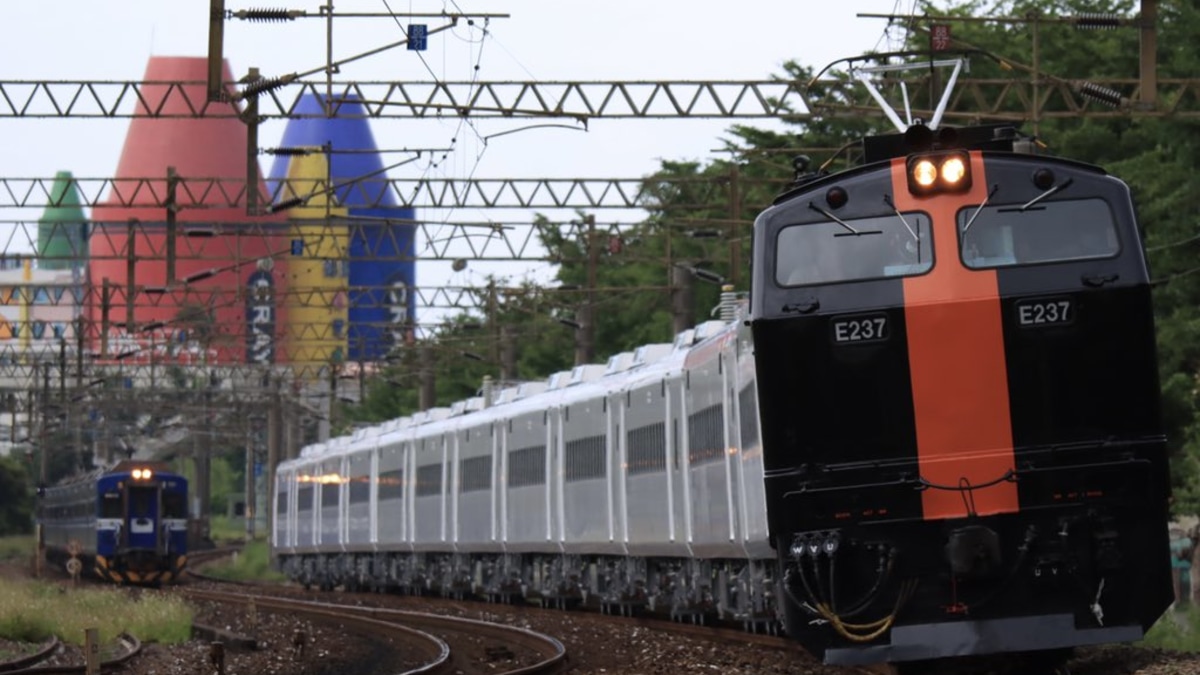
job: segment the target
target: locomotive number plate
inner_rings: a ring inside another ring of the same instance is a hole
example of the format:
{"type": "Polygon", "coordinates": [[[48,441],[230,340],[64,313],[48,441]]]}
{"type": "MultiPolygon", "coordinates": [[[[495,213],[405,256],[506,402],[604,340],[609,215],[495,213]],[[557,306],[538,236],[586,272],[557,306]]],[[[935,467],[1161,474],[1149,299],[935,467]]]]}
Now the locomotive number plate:
{"type": "Polygon", "coordinates": [[[888,316],[880,314],[839,318],[833,319],[831,323],[832,338],[835,343],[841,344],[871,342],[887,340],[889,335],[888,316]]]}
{"type": "Polygon", "coordinates": [[[1075,311],[1071,300],[1063,298],[1056,299],[1032,300],[1017,302],[1016,311],[1018,324],[1023,327],[1033,327],[1063,325],[1071,323],[1074,319],[1075,311]]]}

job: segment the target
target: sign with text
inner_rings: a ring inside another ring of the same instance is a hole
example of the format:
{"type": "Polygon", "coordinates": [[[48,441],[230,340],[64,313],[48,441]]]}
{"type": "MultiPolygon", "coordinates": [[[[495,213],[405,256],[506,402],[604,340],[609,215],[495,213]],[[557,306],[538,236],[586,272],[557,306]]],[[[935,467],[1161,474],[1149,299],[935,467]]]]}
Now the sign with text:
{"type": "Polygon", "coordinates": [[[425,51],[427,47],[428,26],[424,24],[410,24],[407,28],[407,50],[412,51],[425,51]]]}
{"type": "Polygon", "coordinates": [[[933,24],[930,28],[930,43],[931,51],[944,51],[950,49],[951,45],[951,26],[947,24],[933,24]]]}

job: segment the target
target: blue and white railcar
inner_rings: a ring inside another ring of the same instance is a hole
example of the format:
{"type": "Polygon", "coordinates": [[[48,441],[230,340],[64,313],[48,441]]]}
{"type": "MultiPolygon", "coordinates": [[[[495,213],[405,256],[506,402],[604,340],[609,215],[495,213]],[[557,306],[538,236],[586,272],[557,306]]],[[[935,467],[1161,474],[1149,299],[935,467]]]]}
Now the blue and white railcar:
{"type": "Polygon", "coordinates": [[[77,476],[43,491],[38,506],[38,519],[48,560],[64,563],[74,557],[101,579],[117,583],[156,585],[176,580],[187,566],[187,481],[163,463],[127,460],[108,470],[98,470],[77,476]]]}

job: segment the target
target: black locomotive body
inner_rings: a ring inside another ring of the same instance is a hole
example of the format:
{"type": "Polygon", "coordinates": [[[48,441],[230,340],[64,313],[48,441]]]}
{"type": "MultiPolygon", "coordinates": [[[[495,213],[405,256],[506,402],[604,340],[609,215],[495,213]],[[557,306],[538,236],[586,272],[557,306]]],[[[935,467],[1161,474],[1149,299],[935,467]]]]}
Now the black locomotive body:
{"type": "Polygon", "coordinates": [[[867,162],[851,171],[802,179],[756,219],[751,314],[761,406],[769,531],[779,559],[786,631],[830,663],[898,662],[1005,652],[1032,652],[1139,639],[1171,602],[1167,523],[1168,483],[1148,273],[1129,190],[1123,182],[1092,166],[1013,150],[1028,145],[1009,128],[966,129],[935,139],[922,128],[866,144],[867,162]]]}

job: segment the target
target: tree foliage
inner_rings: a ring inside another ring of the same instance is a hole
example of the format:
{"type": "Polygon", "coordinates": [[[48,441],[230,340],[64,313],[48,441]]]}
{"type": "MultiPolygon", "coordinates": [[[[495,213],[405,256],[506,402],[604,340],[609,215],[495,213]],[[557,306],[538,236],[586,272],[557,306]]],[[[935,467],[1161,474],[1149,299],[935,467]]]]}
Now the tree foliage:
{"type": "Polygon", "coordinates": [[[17,457],[1,457],[0,462],[0,536],[28,533],[32,531],[32,485],[30,475],[25,464],[17,457]]]}

